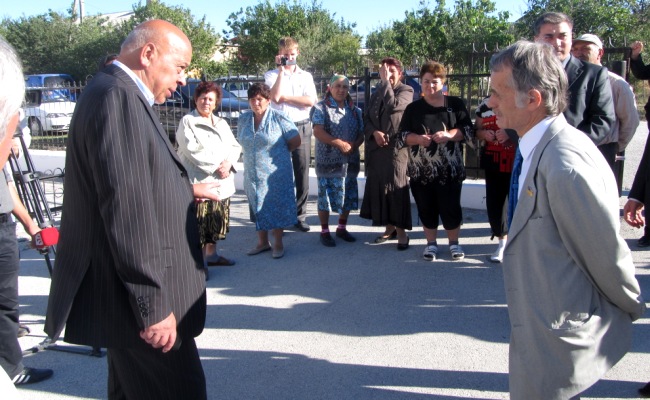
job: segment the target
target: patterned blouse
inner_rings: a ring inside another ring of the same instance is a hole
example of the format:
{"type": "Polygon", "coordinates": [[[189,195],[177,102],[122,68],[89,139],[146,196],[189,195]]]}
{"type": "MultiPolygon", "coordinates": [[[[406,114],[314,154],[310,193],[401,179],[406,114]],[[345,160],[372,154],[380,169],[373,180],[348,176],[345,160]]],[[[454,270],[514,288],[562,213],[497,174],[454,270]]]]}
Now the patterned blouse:
{"type": "MultiPolygon", "coordinates": [[[[332,97],[328,96],[313,107],[311,111],[311,120],[314,125],[323,125],[325,130],[332,136],[353,143],[363,134],[363,122],[361,110],[357,107],[352,107],[346,102],[344,107],[340,108],[332,97]]],[[[336,147],[325,144],[317,140],[315,148],[315,160],[317,177],[341,177],[346,175],[346,168],[348,173],[358,173],[360,165],[360,154],[358,148],[349,156],[345,156],[336,147]],[[346,164],[346,167],[338,168],[346,164]]]]}
{"type": "MultiPolygon", "coordinates": [[[[405,143],[407,134],[416,134],[420,135],[429,134],[444,130],[459,129],[462,133],[465,139],[471,138],[473,134],[472,120],[461,98],[446,96],[445,101],[446,106],[434,107],[428,104],[424,98],[417,100],[407,106],[401,122],[401,141],[405,143]]],[[[449,141],[443,145],[432,142],[429,147],[411,146],[411,150],[408,169],[408,173],[412,180],[421,184],[426,184],[434,182],[444,185],[451,182],[462,182],[466,176],[464,165],[462,141],[449,141]]]]}

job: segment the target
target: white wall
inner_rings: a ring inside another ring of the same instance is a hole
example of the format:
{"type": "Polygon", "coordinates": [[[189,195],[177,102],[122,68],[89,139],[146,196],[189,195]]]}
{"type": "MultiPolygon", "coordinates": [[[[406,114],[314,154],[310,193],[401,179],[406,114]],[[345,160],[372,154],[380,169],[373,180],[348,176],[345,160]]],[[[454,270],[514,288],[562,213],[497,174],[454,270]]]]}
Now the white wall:
{"type": "MultiPolygon", "coordinates": [[[[485,198],[485,189],[483,180],[466,180],[463,185],[461,200],[461,207],[475,209],[486,209],[485,198]]],[[[44,172],[48,170],[54,171],[58,168],[63,169],[65,161],[65,151],[30,150],[31,157],[37,170],[44,172]]],[[[235,177],[236,188],[243,191],[243,174],[244,166],[240,163],[235,167],[240,173],[237,173],[235,177]]],[[[317,186],[315,173],[313,169],[310,172],[310,195],[317,196],[317,186]]],[[[362,197],[365,189],[365,177],[362,172],[358,179],[360,197],[362,197]]]]}

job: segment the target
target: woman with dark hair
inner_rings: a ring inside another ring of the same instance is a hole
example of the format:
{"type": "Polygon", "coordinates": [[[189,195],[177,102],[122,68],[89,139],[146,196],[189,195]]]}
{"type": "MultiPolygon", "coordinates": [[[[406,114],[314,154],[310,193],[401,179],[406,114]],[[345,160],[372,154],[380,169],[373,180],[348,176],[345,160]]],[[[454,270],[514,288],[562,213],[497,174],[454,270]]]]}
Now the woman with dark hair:
{"type": "Polygon", "coordinates": [[[424,97],[410,104],[405,110],[401,125],[401,139],[406,145],[411,146],[411,156],[408,168],[409,172],[411,189],[427,241],[423,254],[424,260],[435,261],[438,255],[437,232],[440,218],[448,236],[452,260],[462,260],[465,255],[459,243],[459,234],[462,221],[461,195],[462,183],[466,176],[463,160],[463,150],[461,142],[473,134],[472,122],[465,105],[460,98],[445,95],[443,91],[446,75],[444,66],[436,62],[429,61],[422,66],[420,76],[424,97]]]}
{"type": "Polygon", "coordinates": [[[247,255],[255,255],[272,249],[272,256],[275,260],[284,256],[284,249],[282,240],[283,228],[297,223],[296,208],[291,151],[300,146],[301,140],[297,127],[285,114],[269,107],[271,97],[270,88],[264,83],[254,83],[248,90],[248,97],[251,111],[240,115],[238,122],[238,136],[244,150],[244,185],[249,204],[251,219],[255,223],[258,236],[258,244],[249,251],[247,255]],[[268,235],[270,229],[274,238],[274,243],[271,247],[268,235]]]}
{"type": "Polygon", "coordinates": [[[176,135],[179,157],[185,168],[192,183],[200,183],[219,182],[219,186],[214,188],[218,193],[219,201],[205,201],[197,203],[197,215],[205,266],[232,266],[236,262],[217,254],[217,240],[224,240],[229,229],[229,216],[230,196],[235,193],[234,166],[241,154],[241,147],[235,138],[227,122],[213,113],[223,97],[221,88],[213,82],[203,81],[197,85],[194,95],[196,109],[181,119],[176,135]]]}
{"type": "Polygon", "coordinates": [[[409,239],[405,231],[412,229],[409,183],[407,174],[408,148],[399,140],[399,127],[405,107],[413,101],[413,88],[401,82],[403,75],[402,65],[397,59],[390,57],[382,60],[379,72],[381,81],[372,95],[364,113],[365,159],[366,185],[360,215],[363,218],[372,220],[372,226],[386,226],[384,234],[375,239],[375,243],[382,243],[390,239],[398,239],[397,250],[406,250],[409,245],[409,239]]]}

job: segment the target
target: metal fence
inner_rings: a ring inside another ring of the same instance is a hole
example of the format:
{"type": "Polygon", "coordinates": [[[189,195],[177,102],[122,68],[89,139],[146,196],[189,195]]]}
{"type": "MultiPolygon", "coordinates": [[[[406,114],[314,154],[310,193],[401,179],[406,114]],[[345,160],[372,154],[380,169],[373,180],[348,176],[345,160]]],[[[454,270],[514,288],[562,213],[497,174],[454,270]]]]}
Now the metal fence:
{"type": "MultiPolygon", "coordinates": [[[[85,86],[85,82],[71,87],[47,88],[28,88],[26,110],[28,125],[33,133],[32,148],[65,150],[67,130],[74,106],[74,100],[80,96],[85,86]],[[62,96],[67,96],[69,100],[62,100],[62,96]]],[[[463,99],[471,116],[481,100],[488,95],[490,86],[489,73],[489,60],[499,49],[489,50],[484,48],[480,51],[473,51],[466,54],[465,63],[460,74],[451,67],[447,79],[448,93],[463,99]]],[[[214,80],[223,90],[224,95],[221,104],[215,112],[227,121],[236,136],[238,117],[249,108],[246,91],[253,82],[263,82],[263,76],[223,76],[214,80]]],[[[173,142],[178,125],[182,117],[194,109],[193,92],[199,80],[190,78],[188,85],[181,87],[164,104],[154,105],[164,128],[173,142]]],[[[367,103],[374,87],[379,79],[378,74],[367,68],[361,73],[350,77],[351,85],[350,93],[355,103],[361,108],[367,103]]],[[[629,78],[629,59],[631,51],[630,47],[610,47],[605,49],[603,64],[626,78],[629,78]]],[[[480,151],[474,146],[466,146],[465,160],[469,178],[481,178],[480,161],[480,151]]],[[[419,66],[415,65],[406,69],[406,83],[414,87],[417,98],[420,93],[418,72],[419,66]]],[[[314,80],[319,98],[325,93],[330,76],[315,75],[314,80]]],[[[642,105],[647,97],[645,84],[630,77],[629,81],[633,84],[642,105]]]]}

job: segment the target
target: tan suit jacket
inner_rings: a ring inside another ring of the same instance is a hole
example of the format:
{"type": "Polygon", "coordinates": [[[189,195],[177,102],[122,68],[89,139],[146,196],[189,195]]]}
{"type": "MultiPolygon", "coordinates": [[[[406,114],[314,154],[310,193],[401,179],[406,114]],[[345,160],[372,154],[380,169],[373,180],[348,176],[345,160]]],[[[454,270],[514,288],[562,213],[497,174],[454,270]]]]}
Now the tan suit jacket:
{"type": "Polygon", "coordinates": [[[580,393],[593,384],[627,352],[631,343],[632,321],[640,317],[644,310],[630,250],[619,234],[619,204],[614,178],[602,155],[588,137],[569,125],[561,114],[552,123],[533,152],[531,165],[524,182],[510,230],[504,258],[504,277],[511,327],[509,363],[511,399],[542,400],[567,399],[580,393]]]}

